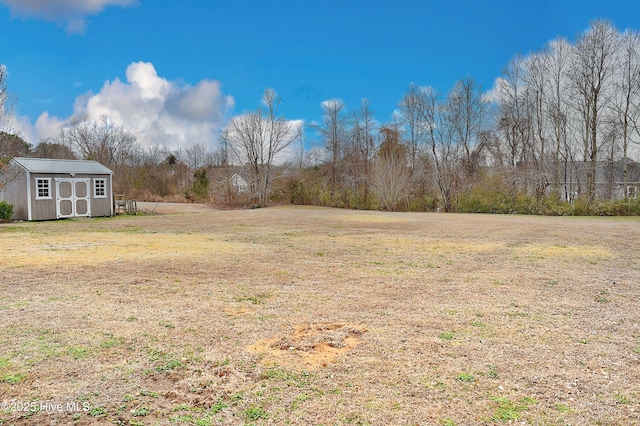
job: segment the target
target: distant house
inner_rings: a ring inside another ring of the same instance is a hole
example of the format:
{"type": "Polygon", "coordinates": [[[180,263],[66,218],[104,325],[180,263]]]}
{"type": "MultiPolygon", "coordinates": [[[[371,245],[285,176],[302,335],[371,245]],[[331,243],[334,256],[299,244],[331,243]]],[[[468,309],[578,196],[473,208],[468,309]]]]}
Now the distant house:
{"type": "Polygon", "coordinates": [[[113,172],[98,162],[86,160],[66,160],[14,157],[7,165],[0,170],[0,199],[10,203],[14,206],[12,219],[23,220],[47,220],[76,217],[113,216],[113,193],[112,188],[113,172]]]}
{"type": "Polygon", "coordinates": [[[231,182],[237,192],[240,193],[248,192],[249,190],[249,185],[247,181],[239,174],[238,173],[234,173],[231,177],[231,182]]]}
{"type": "MultiPolygon", "coordinates": [[[[599,199],[623,199],[626,193],[631,198],[637,198],[640,193],[640,163],[627,158],[626,164],[627,172],[626,180],[624,174],[624,160],[612,161],[597,161],[595,165],[595,196],[599,199]]],[[[590,168],[590,164],[586,162],[578,162],[574,164],[568,163],[566,170],[563,168],[564,176],[569,179],[561,183],[563,193],[568,201],[575,199],[578,195],[579,181],[585,186],[590,168]]]]}

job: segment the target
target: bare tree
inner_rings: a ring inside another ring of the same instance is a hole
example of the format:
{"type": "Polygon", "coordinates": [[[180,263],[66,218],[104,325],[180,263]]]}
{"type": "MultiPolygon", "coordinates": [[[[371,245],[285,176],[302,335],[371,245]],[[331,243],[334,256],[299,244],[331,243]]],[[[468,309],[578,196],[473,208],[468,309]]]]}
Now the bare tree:
{"type": "Polygon", "coordinates": [[[606,120],[603,116],[606,106],[611,100],[611,80],[614,74],[616,62],[616,55],[620,47],[619,32],[608,22],[599,20],[593,22],[590,27],[578,40],[575,50],[575,59],[570,75],[576,90],[577,104],[583,127],[583,159],[587,163],[586,178],[587,199],[591,201],[595,198],[597,161],[601,146],[598,136],[601,128],[606,120]]]}
{"type": "Polygon", "coordinates": [[[320,134],[324,141],[326,150],[329,154],[330,168],[330,186],[332,197],[338,185],[339,168],[343,153],[347,130],[347,118],[344,112],[346,105],[341,99],[332,99],[322,103],[323,115],[322,124],[313,126],[320,134]]]}
{"type": "Polygon", "coordinates": [[[547,106],[554,143],[555,180],[558,202],[561,197],[561,182],[564,182],[564,198],[568,200],[571,189],[567,185],[574,173],[569,174],[569,160],[573,158],[569,136],[569,108],[568,71],[572,53],[572,46],[562,37],[549,43],[545,50],[543,58],[545,71],[548,77],[549,86],[547,106]]]}
{"type": "Polygon", "coordinates": [[[138,146],[135,136],[121,127],[114,125],[108,116],[104,116],[97,120],[74,121],[69,125],[61,128],[56,142],[68,145],[80,158],[95,160],[114,170],[119,170],[138,153],[138,146]]]}
{"type": "Polygon", "coordinates": [[[376,130],[375,117],[375,113],[371,108],[369,99],[362,99],[360,105],[359,109],[354,115],[353,142],[359,166],[357,170],[359,177],[363,187],[363,197],[362,201],[366,205],[368,201],[373,170],[373,160],[375,153],[375,135],[376,130]]]}
{"type": "Polygon", "coordinates": [[[233,172],[232,164],[233,142],[230,133],[230,128],[228,126],[221,131],[219,140],[220,142],[220,166],[222,169],[222,173],[220,173],[221,181],[219,184],[219,192],[218,196],[221,196],[226,202],[230,202],[233,197],[237,194],[237,189],[233,184],[232,180],[233,172]]]}
{"type": "Polygon", "coordinates": [[[237,162],[243,165],[252,178],[252,182],[258,201],[258,205],[266,205],[269,198],[271,182],[274,174],[274,163],[282,153],[301,137],[301,126],[291,122],[278,115],[278,109],[281,99],[273,89],[266,89],[262,98],[263,107],[252,113],[236,117],[231,120],[228,130],[229,145],[237,162]]]}
{"type": "Polygon", "coordinates": [[[97,161],[114,171],[114,191],[121,193],[128,193],[131,174],[132,161],[141,153],[134,135],[123,128],[115,125],[106,115],[97,120],[74,121],[70,124],[60,128],[56,143],[68,146],[79,158],[97,161]]]}
{"type": "Polygon", "coordinates": [[[549,89],[548,78],[544,53],[537,53],[530,56],[528,63],[527,71],[525,75],[529,102],[532,112],[533,142],[530,146],[529,153],[530,160],[533,166],[529,175],[529,182],[535,193],[537,201],[540,201],[544,195],[550,179],[547,175],[547,166],[548,144],[551,137],[549,133],[549,117],[547,113],[548,107],[547,102],[548,98],[547,93],[549,89]]]}
{"type": "Polygon", "coordinates": [[[197,169],[207,166],[210,159],[208,155],[208,150],[207,145],[200,141],[196,141],[193,145],[187,147],[184,152],[184,161],[191,169],[195,171],[197,169]]]}
{"type": "Polygon", "coordinates": [[[453,136],[452,127],[448,121],[450,117],[447,113],[446,105],[441,101],[439,95],[429,87],[425,92],[423,115],[422,120],[422,124],[426,130],[426,138],[435,168],[436,180],[442,199],[444,209],[447,213],[453,210],[453,203],[454,195],[458,185],[458,179],[456,169],[456,164],[458,156],[458,146],[454,143],[453,136]]]}
{"type": "Polygon", "coordinates": [[[425,129],[423,123],[423,112],[425,101],[425,91],[416,84],[412,83],[407,90],[399,104],[400,119],[407,135],[406,144],[408,148],[408,159],[410,168],[413,174],[417,166],[420,151],[424,142],[424,137],[425,129]]]}
{"type": "Polygon", "coordinates": [[[7,120],[10,114],[10,107],[11,107],[7,91],[7,79],[8,75],[6,66],[0,63],[0,130],[7,130],[5,127],[7,123],[7,120]]]}
{"type": "Polygon", "coordinates": [[[11,125],[11,121],[13,110],[13,101],[10,97],[7,90],[7,81],[8,75],[7,68],[2,64],[0,64],[0,167],[13,156],[20,155],[24,155],[29,151],[23,152],[26,145],[27,149],[29,146],[22,143],[16,143],[23,140],[20,135],[16,135],[14,130],[11,125]]]}
{"type": "Polygon", "coordinates": [[[477,178],[477,174],[481,165],[484,147],[483,139],[479,137],[485,124],[487,108],[487,102],[478,83],[470,76],[457,83],[448,96],[446,107],[448,117],[447,122],[450,127],[454,140],[460,148],[460,160],[467,184],[471,184],[477,178]]]}
{"type": "Polygon", "coordinates": [[[622,34],[622,46],[618,64],[619,75],[616,81],[616,99],[614,105],[618,125],[621,132],[623,171],[624,198],[629,198],[628,171],[628,153],[633,140],[632,136],[637,135],[633,130],[638,128],[640,116],[640,33],[628,30],[622,34]]]}
{"type": "Polygon", "coordinates": [[[393,127],[384,127],[381,129],[382,141],[379,147],[378,158],[375,167],[375,171],[373,183],[373,187],[382,207],[382,208],[394,211],[398,210],[403,200],[406,200],[409,194],[411,179],[411,174],[407,159],[407,147],[399,142],[399,133],[397,129],[393,127]]]}
{"type": "Polygon", "coordinates": [[[517,54],[503,70],[503,79],[498,82],[499,117],[497,126],[505,141],[508,155],[507,163],[512,179],[512,184],[515,184],[517,176],[517,165],[527,161],[527,152],[531,151],[530,146],[532,142],[533,135],[531,106],[528,89],[525,80],[527,69],[523,56],[517,54]]]}
{"type": "Polygon", "coordinates": [[[305,160],[306,154],[304,133],[300,132],[300,136],[298,139],[298,143],[293,145],[293,164],[296,170],[301,171],[305,166],[305,160]]]}

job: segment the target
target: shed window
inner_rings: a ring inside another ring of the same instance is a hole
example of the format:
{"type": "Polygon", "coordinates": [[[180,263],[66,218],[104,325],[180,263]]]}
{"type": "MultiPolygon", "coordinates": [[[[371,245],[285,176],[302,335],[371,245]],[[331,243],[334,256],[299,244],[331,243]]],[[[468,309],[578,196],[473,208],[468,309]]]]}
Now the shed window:
{"type": "Polygon", "coordinates": [[[36,200],[41,199],[51,199],[51,178],[35,178],[36,186],[36,200]]]}
{"type": "Polygon", "coordinates": [[[100,179],[94,179],[94,198],[105,198],[107,197],[106,192],[106,179],[102,178],[98,178],[100,179]]]}

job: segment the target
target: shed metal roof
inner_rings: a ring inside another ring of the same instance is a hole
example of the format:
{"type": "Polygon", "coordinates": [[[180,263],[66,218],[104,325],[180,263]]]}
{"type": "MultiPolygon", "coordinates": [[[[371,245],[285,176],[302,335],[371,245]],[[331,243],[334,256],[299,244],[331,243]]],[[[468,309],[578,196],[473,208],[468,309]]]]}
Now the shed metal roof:
{"type": "Polygon", "coordinates": [[[56,159],[36,158],[14,157],[12,160],[27,171],[34,173],[68,173],[91,174],[114,174],[111,170],[94,160],[66,160],[56,159]]]}

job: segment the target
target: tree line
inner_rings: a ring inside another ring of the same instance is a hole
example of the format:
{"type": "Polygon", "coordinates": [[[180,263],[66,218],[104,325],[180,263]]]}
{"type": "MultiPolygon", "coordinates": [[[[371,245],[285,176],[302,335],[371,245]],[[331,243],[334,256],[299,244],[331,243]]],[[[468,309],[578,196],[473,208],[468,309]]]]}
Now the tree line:
{"type": "Polygon", "coordinates": [[[377,202],[390,209],[431,208],[435,206],[446,211],[490,210],[499,206],[482,206],[490,198],[502,199],[507,212],[511,199],[514,208],[531,212],[544,206],[579,203],[588,207],[602,200],[636,198],[639,189],[640,171],[637,159],[640,137],[640,39],[636,31],[619,32],[609,21],[595,21],[573,44],[562,38],[550,41],[544,49],[526,56],[516,55],[505,67],[492,92],[485,92],[472,77],[461,79],[446,95],[432,88],[411,84],[400,100],[392,121],[377,126],[367,100],[351,113],[340,100],[325,101],[322,123],[316,126],[325,143],[327,184],[331,197],[340,192],[343,204],[350,204],[354,192],[362,197],[360,204],[366,206],[372,189],[377,202]]]}
{"type": "Polygon", "coordinates": [[[309,125],[322,142],[322,149],[305,152],[303,122],[287,120],[278,110],[281,99],[273,89],[265,90],[258,110],[232,118],[221,132],[219,148],[210,152],[202,141],[175,151],[154,147],[142,151],[131,133],[113,124],[107,116],[97,121],[76,121],[60,129],[59,135],[32,148],[8,132],[0,135],[0,155],[6,159],[12,155],[33,155],[64,158],[88,158],[97,160],[114,170],[116,191],[140,199],[192,200],[263,205],[278,202],[368,209],[470,211],[568,214],[597,212],[604,200],[614,200],[619,213],[639,213],[640,165],[637,161],[640,138],[640,35],[635,30],[618,31],[610,22],[597,20],[572,43],[562,37],[551,41],[540,51],[514,57],[504,69],[493,90],[486,92],[472,76],[460,79],[448,93],[441,93],[431,87],[410,83],[389,122],[379,122],[367,98],[351,110],[340,98],[322,102],[322,119],[309,125]]]}

